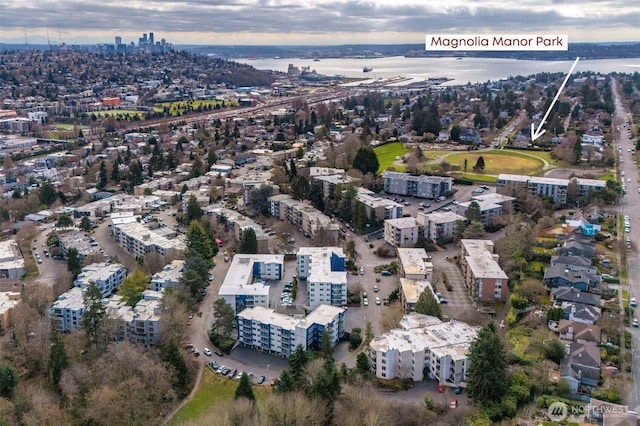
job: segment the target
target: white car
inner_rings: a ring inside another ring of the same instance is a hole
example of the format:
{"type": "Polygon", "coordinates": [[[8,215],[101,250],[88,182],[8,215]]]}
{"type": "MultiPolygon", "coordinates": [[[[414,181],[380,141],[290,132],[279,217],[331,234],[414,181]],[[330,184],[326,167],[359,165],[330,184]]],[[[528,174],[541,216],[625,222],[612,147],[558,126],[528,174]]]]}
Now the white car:
{"type": "Polygon", "coordinates": [[[638,328],[640,325],[638,321],[639,320],[634,318],[632,322],[632,326],[635,328],[638,328]]]}
{"type": "Polygon", "coordinates": [[[363,299],[363,304],[364,306],[368,306],[368,299],[366,298],[363,299]]]}
{"type": "Polygon", "coordinates": [[[205,348],[204,347],[203,352],[206,356],[211,356],[212,354],[211,350],[209,348],[205,348]]]}
{"type": "Polygon", "coordinates": [[[381,305],[381,301],[379,297],[376,297],[375,301],[376,305],[381,305]]]}
{"type": "Polygon", "coordinates": [[[632,297],[630,300],[629,305],[632,307],[636,307],[637,305],[637,301],[635,297],[632,297]]]}

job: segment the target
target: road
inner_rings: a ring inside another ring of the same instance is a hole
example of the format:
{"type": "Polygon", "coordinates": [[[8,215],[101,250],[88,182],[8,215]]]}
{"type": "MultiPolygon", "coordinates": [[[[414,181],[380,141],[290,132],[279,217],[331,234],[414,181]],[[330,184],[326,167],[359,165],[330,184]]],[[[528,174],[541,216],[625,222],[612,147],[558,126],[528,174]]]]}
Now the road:
{"type": "MultiPolygon", "coordinates": [[[[640,215],[636,212],[640,211],[639,175],[634,153],[627,150],[635,148],[633,141],[628,135],[627,129],[635,125],[624,127],[630,117],[622,104],[618,86],[614,83],[613,90],[615,105],[614,126],[621,127],[617,139],[618,146],[621,147],[620,156],[624,161],[619,164],[620,172],[624,171],[625,175],[623,179],[626,179],[627,193],[622,199],[620,205],[620,212],[629,216],[631,226],[629,236],[636,247],[640,241],[640,215]]],[[[640,349],[640,332],[637,328],[627,327],[628,331],[632,332],[633,340],[632,390],[627,394],[626,402],[629,407],[636,410],[640,403],[638,397],[640,393],[640,349]]],[[[640,291],[637,286],[640,281],[640,265],[638,252],[634,251],[627,254],[627,268],[629,284],[629,296],[640,300],[640,291]]]]}

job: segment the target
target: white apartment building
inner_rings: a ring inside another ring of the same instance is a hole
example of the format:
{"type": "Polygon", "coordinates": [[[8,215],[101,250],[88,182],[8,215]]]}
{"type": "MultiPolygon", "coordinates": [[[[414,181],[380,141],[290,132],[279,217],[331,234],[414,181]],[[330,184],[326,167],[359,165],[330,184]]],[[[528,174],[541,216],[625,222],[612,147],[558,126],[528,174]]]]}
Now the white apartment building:
{"type": "Polygon", "coordinates": [[[502,205],[487,201],[481,201],[471,200],[473,201],[462,202],[456,205],[456,213],[466,218],[465,214],[471,204],[476,203],[480,211],[480,221],[485,227],[498,226],[500,217],[502,214],[502,205]]]}
{"type": "Polygon", "coordinates": [[[150,229],[142,224],[137,222],[112,225],[112,230],[118,244],[126,253],[137,259],[143,257],[149,253],[156,253],[165,258],[169,258],[176,257],[184,252],[185,247],[183,241],[179,238],[169,238],[161,234],[159,231],[150,229]]]}
{"type": "Polygon", "coordinates": [[[102,257],[99,245],[93,237],[89,237],[82,231],[75,229],[69,229],[71,230],[57,231],[60,250],[63,257],[67,260],[67,253],[69,248],[76,248],[78,252],[78,259],[83,265],[86,257],[93,256],[98,256],[102,257]]]}
{"type": "Polygon", "coordinates": [[[493,253],[494,245],[491,240],[483,240],[461,239],[461,248],[460,261],[466,286],[473,298],[481,301],[506,300],[508,289],[508,278],[505,272],[500,267],[498,262],[499,256],[493,253]]]}
{"type": "Polygon", "coordinates": [[[416,304],[421,293],[426,290],[429,290],[437,301],[437,298],[430,281],[419,279],[410,279],[400,277],[400,297],[401,305],[405,313],[409,313],[414,312],[416,304]]]}
{"type": "Polygon", "coordinates": [[[374,218],[379,221],[401,218],[403,217],[403,206],[401,204],[389,199],[380,197],[373,192],[364,188],[358,187],[357,190],[356,200],[364,205],[367,217],[374,218]]]}
{"type": "Polygon", "coordinates": [[[569,183],[575,183],[577,187],[577,195],[581,197],[587,197],[590,191],[606,188],[606,182],[601,180],[576,178],[566,179],[518,175],[504,174],[500,174],[497,179],[496,186],[497,192],[515,197],[521,191],[526,191],[535,195],[548,197],[553,203],[563,205],[567,203],[567,190],[569,183]]]}
{"type": "Polygon", "coordinates": [[[127,272],[123,265],[116,263],[111,264],[103,263],[95,263],[84,267],[74,282],[74,285],[83,289],[87,288],[91,282],[95,283],[100,291],[102,297],[109,297],[115,292],[127,275],[127,272]]]}
{"type": "Polygon", "coordinates": [[[166,288],[171,287],[175,289],[178,285],[184,269],[184,260],[174,260],[169,264],[164,266],[162,270],[153,275],[150,282],[150,289],[154,291],[161,291],[166,288]]]}
{"type": "Polygon", "coordinates": [[[434,242],[441,241],[446,243],[452,241],[455,235],[456,223],[458,221],[466,221],[465,217],[451,211],[450,212],[436,211],[438,212],[425,213],[421,212],[417,214],[416,220],[423,230],[425,238],[434,242]]]}
{"type": "Polygon", "coordinates": [[[323,304],[337,306],[342,306],[347,304],[347,274],[345,266],[346,259],[342,247],[300,247],[297,256],[297,267],[298,279],[307,281],[308,306],[313,309],[323,304]]]}
{"type": "Polygon", "coordinates": [[[265,284],[264,280],[282,280],[284,261],[284,255],[250,254],[236,254],[232,260],[219,292],[219,297],[225,299],[233,308],[237,314],[247,308],[261,306],[265,308],[269,306],[269,286],[265,284]]]}
{"type": "Polygon", "coordinates": [[[84,311],[84,306],[83,289],[79,287],[74,287],[59,296],[49,309],[48,313],[52,321],[55,321],[58,325],[58,329],[63,332],[70,332],[78,330],[82,327],[82,318],[84,311]]]}
{"type": "Polygon", "coordinates": [[[448,192],[452,190],[453,178],[449,177],[420,175],[421,176],[415,176],[405,173],[389,171],[385,171],[382,175],[384,191],[389,194],[405,195],[406,196],[431,199],[436,199],[448,192]]]}
{"type": "Polygon", "coordinates": [[[397,250],[399,262],[398,261],[399,275],[408,279],[432,281],[433,275],[433,264],[425,249],[423,248],[398,248],[397,250]]]}
{"type": "Polygon", "coordinates": [[[17,279],[21,278],[24,273],[24,261],[18,245],[16,241],[12,239],[0,242],[0,277],[17,279]]]}
{"type": "Polygon", "coordinates": [[[273,310],[263,307],[248,308],[237,314],[238,342],[245,346],[287,358],[299,344],[306,350],[319,349],[322,344],[322,336],[325,330],[329,334],[331,345],[335,346],[344,334],[344,308],[326,305],[319,305],[316,309],[303,319],[277,313],[273,310]]]}
{"type": "Polygon", "coordinates": [[[372,369],[376,376],[385,379],[399,378],[403,379],[410,378],[415,381],[423,381],[425,370],[429,378],[436,380],[438,384],[454,387],[467,380],[468,374],[469,362],[466,355],[472,342],[477,337],[478,327],[472,327],[465,323],[453,320],[448,322],[443,322],[435,317],[413,313],[404,316],[400,323],[400,328],[375,337],[369,346],[372,369]]]}
{"type": "Polygon", "coordinates": [[[117,331],[116,340],[126,340],[133,344],[148,347],[154,345],[160,337],[161,315],[161,301],[162,293],[150,290],[145,290],[142,295],[142,299],[133,307],[127,306],[122,302],[119,296],[115,296],[108,301],[107,306],[108,315],[112,318],[122,320],[117,331]]]}
{"type": "Polygon", "coordinates": [[[420,232],[420,227],[415,218],[411,217],[385,220],[384,225],[384,241],[395,247],[412,247],[417,243],[420,232]]]}

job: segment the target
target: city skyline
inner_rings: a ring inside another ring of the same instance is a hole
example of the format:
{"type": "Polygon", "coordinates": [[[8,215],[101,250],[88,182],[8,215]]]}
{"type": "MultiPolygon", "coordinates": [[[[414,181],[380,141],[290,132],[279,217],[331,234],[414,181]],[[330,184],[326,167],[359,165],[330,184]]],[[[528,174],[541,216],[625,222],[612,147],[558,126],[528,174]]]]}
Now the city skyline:
{"type": "Polygon", "coordinates": [[[445,4],[415,0],[399,0],[392,3],[382,0],[318,0],[314,1],[270,0],[225,0],[212,4],[203,0],[183,1],[150,0],[143,2],[125,2],[114,4],[88,4],[79,0],[44,0],[35,4],[0,0],[0,42],[37,44],[52,43],[81,44],[114,43],[114,36],[121,36],[124,43],[136,42],[142,32],[155,32],[157,39],[163,38],[175,44],[295,45],[325,45],[379,43],[424,43],[424,33],[542,33],[569,34],[569,42],[640,41],[640,29],[635,24],[640,17],[640,13],[632,0],[621,0],[614,4],[607,0],[586,2],[577,0],[491,0],[480,3],[473,0],[451,0],[445,4]]]}

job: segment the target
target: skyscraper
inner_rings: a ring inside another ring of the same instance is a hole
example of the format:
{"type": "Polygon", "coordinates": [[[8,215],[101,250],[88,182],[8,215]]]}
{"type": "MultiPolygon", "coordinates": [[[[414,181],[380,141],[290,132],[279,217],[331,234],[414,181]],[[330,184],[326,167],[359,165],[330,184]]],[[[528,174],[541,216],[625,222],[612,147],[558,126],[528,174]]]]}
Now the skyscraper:
{"type": "Polygon", "coordinates": [[[151,32],[149,34],[149,44],[150,46],[154,46],[154,34],[155,33],[151,32]]]}
{"type": "Polygon", "coordinates": [[[116,47],[122,44],[122,38],[120,36],[116,36],[115,39],[115,43],[116,47]]]}

